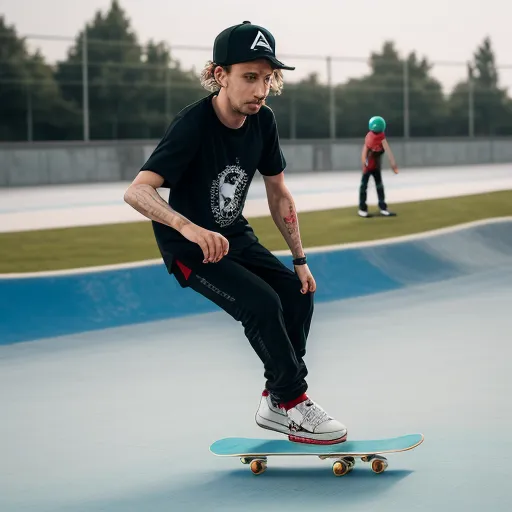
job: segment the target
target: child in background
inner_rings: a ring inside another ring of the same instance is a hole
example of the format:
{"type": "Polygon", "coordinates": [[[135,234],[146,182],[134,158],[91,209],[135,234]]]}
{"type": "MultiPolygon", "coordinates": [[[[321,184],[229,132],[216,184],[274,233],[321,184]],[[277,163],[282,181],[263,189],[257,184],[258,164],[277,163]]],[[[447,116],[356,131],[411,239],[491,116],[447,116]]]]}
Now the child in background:
{"type": "Polygon", "coordinates": [[[378,203],[381,215],[388,216],[395,216],[396,214],[388,210],[385,200],[384,187],[382,180],[381,165],[381,156],[387,151],[390,164],[395,174],[398,174],[398,169],[393,155],[385,136],[386,122],[381,116],[374,116],[369,121],[369,131],[366,136],[361,155],[363,170],[359,193],[359,209],[358,214],[362,217],[368,217],[367,198],[367,190],[370,177],[373,176],[375,181],[378,198],[378,203]]]}

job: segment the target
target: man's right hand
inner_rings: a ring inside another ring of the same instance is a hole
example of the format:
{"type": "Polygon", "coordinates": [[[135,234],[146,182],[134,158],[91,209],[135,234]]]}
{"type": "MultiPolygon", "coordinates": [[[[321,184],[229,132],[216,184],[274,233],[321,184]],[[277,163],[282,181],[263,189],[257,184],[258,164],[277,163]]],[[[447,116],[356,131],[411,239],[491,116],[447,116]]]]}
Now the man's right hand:
{"type": "Polygon", "coordinates": [[[227,239],[219,233],[207,230],[197,225],[191,223],[185,225],[180,231],[183,236],[190,241],[199,245],[203,251],[204,257],[203,263],[207,263],[211,262],[215,263],[221,260],[229,251],[229,243],[227,239]]]}

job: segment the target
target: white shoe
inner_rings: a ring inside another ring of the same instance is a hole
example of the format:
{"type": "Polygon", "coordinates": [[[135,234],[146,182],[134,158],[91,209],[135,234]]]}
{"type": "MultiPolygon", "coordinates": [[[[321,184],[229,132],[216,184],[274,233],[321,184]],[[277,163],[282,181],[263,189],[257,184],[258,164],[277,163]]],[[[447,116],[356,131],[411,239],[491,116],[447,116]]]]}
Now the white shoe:
{"type": "Polygon", "coordinates": [[[347,430],[346,426],[337,421],[325,412],[322,407],[309,398],[287,411],[291,432],[288,438],[292,441],[315,444],[327,444],[340,443],[345,441],[347,436],[347,430]]]}
{"type": "Polygon", "coordinates": [[[276,431],[287,434],[290,434],[289,421],[288,416],[285,409],[280,407],[278,403],[274,401],[268,391],[264,390],[261,397],[260,404],[255,416],[256,422],[260,427],[276,431]]]}
{"type": "Polygon", "coordinates": [[[345,442],[347,434],[347,428],[342,424],[331,417],[317,404],[309,398],[287,411],[272,399],[269,393],[265,390],[262,394],[259,407],[256,413],[256,423],[261,427],[288,435],[290,441],[314,444],[331,444],[345,442]]]}
{"type": "Polygon", "coordinates": [[[360,209],[358,211],[358,215],[362,217],[368,217],[368,212],[360,209]]]}

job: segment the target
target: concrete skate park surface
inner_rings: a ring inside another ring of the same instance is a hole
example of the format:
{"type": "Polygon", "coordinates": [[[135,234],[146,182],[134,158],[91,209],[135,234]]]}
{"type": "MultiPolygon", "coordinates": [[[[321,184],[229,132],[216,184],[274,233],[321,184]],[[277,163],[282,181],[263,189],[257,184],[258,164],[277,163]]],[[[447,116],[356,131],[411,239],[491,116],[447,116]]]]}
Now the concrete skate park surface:
{"type": "Polygon", "coordinates": [[[86,272],[68,272],[1,280],[0,409],[0,511],[133,511],[346,510],[355,511],[510,510],[509,482],[512,476],[508,455],[512,446],[510,307],[512,303],[512,219],[499,219],[404,239],[310,252],[312,268],[318,281],[317,304],[306,355],[310,396],[348,427],[350,439],[372,439],[418,432],[425,434],[425,442],[415,450],[388,456],[389,468],[379,476],[360,463],[349,476],[334,478],[329,462],[310,457],[270,458],[267,473],[256,477],[235,458],[217,458],[210,454],[207,447],[216,439],[229,436],[280,437],[255,425],[254,415],[264,383],[263,370],[238,323],[185,290],[176,289],[160,263],[86,272]]]}

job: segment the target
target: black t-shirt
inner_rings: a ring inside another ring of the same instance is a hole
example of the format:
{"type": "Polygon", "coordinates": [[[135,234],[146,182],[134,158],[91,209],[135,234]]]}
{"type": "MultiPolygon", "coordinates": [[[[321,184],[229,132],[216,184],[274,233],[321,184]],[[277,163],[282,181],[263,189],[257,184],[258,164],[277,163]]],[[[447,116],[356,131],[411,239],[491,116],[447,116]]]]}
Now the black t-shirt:
{"type": "MultiPolygon", "coordinates": [[[[285,169],[286,162],[280,147],[277,127],[274,115],[270,108],[263,106],[257,114],[248,116],[240,129],[227,128],[218,118],[211,102],[215,92],[206,97],[184,108],[171,123],[161,140],[141,170],[153,171],[164,178],[163,188],[170,188],[169,203],[171,207],[194,223],[208,230],[219,232],[229,240],[231,249],[240,248],[257,240],[252,229],[242,214],[249,187],[256,171],[267,176],[277,175],[285,169]]],[[[173,228],[153,221],[153,229],[162,256],[170,273],[174,256],[184,255],[202,258],[202,251],[198,245],[189,241],[173,228]]]]}

